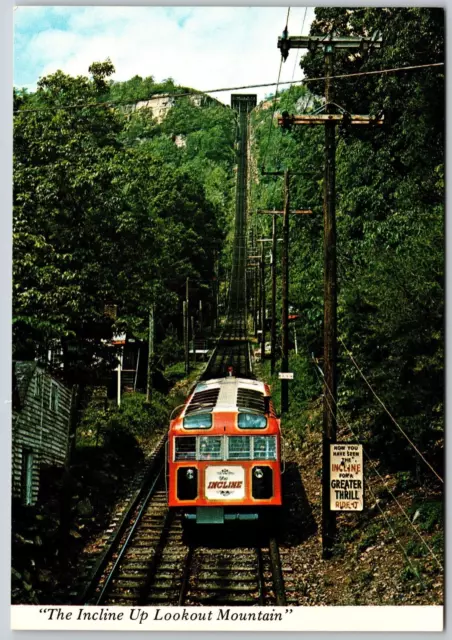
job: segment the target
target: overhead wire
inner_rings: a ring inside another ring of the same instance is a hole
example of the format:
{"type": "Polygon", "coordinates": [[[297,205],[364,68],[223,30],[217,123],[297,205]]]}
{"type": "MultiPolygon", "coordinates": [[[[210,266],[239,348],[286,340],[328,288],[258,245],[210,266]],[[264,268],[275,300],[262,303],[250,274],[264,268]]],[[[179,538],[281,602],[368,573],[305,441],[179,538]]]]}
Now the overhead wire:
{"type": "MultiPolygon", "coordinates": [[[[300,50],[301,49],[297,49],[294,65],[293,69],[292,80],[293,81],[297,64],[299,56],[300,50]]],[[[307,11],[307,5],[304,10],[304,16],[303,18],[302,25],[300,33],[301,37],[303,34],[304,27],[307,11]]]]}
{"type": "MultiPolygon", "coordinates": [[[[373,499],[375,504],[379,510],[392,534],[399,547],[401,548],[402,552],[415,575],[419,575],[416,569],[410,559],[407,553],[405,548],[401,542],[398,538],[396,533],[394,529],[386,515],[381,507],[377,498],[375,494],[370,485],[368,478],[364,477],[364,481],[367,489],[370,493],[373,499]]],[[[324,396],[328,409],[335,420],[336,418],[329,402],[326,396],[324,396]]],[[[395,584],[397,584],[394,577],[392,575],[391,578],[395,584]]],[[[421,582],[423,582],[421,577],[419,576],[421,582]]]]}
{"type": "MultiPolygon", "coordinates": [[[[365,449],[363,445],[361,445],[365,456],[371,464],[371,469],[373,470],[383,483],[387,490],[394,500],[402,513],[423,544],[435,561],[441,570],[444,571],[444,568],[431,547],[424,539],[418,529],[411,520],[408,514],[390,488],[386,481],[375,466],[373,461],[365,449]]],[[[355,438],[358,442],[359,437],[349,422],[335,399],[322,371],[315,361],[310,360],[314,365],[316,370],[320,371],[322,378],[321,383],[322,381],[330,395],[333,403],[335,403],[337,411],[340,413],[341,418],[355,438]]],[[[324,396],[328,407],[334,419],[334,414],[331,405],[326,396],[324,396]]],[[[367,484],[368,488],[370,489],[369,484],[367,484]]]]}
{"type": "Polygon", "coordinates": [[[439,480],[444,484],[444,480],[436,471],[430,463],[426,459],[422,453],[392,415],[382,400],[377,394],[368,380],[354,358],[351,352],[349,351],[342,338],[340,336],[340,340],[349,357],[374,396],[378,401],[392,421],[419,456],[439,480]]]}
{"type": "MultiPolygon", "coordinates": [[[[14,114],[21,113],[47,111],[54,111],[70,109],[91,108],[100,108],[131,107],[134,103],[125,103],[109,101],[103,102],[77,103],[66,105],[57,105],[45,107],[25,108],[18,108],[13,110],[14,114]]],[[[252,84],[232,87],[227,87],[177,93],[157,94],[154,96],[137,102],[149,102],[155,99],[176,98],[202,95],[206,94],[276,86],[275,82],[252,84]]],[[[336,80],[346,78],[408,71],[428,68],[443,67],[445,63],[443,62],[425,64],[391,68],[378,70],[330,76],[330,80],[336,80]]],[[[326,80],[326,76],[311,78],[304,78],[299,80],[279,81],[278,85],[286,85],[315,82],[326,80]]],[[[149,106],[147,107],[140,107],[140,111],[147,108],[153,108],[149,106]]]]}
{"type": "MultiPolygon", "coordinates": [[[[281,52],[280,61],[275,94],[273,98],[273,106],[271,116],[269,120],[269,131],[267,139],[267,143],[265,149],[262,164],[263,167],[265,167],[265,163],[274,127],[273,126],[273,122],[277,104],[278,92],[279,85],[282,66],[284,59],[281,52]]],[[[290,12],[290,5],[287,12],[286,19],[285,31],[287,32],[288,27],[288,23],[290,12]]]]}

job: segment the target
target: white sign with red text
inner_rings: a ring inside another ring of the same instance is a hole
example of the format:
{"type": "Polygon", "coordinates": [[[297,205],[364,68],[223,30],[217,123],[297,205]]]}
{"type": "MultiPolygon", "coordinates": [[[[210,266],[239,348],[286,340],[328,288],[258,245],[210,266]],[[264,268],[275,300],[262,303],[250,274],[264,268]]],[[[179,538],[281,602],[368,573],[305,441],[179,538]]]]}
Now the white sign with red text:
{"type": "Polygon", "coordinates": [[[219,466],[210,466],[206,468],[205,475],[205,498],[213,500],[238,500],[245,498],[245,485],[244,468],[239,466],[232,466],[226,467],[218,465],[219,466]]]}
{"type": "Polygon", "coordinates": [[[362,445],[349,443],[337,443],[330,446],[330,509],[334,511],[363,511],[363,464],[362,445]]]}

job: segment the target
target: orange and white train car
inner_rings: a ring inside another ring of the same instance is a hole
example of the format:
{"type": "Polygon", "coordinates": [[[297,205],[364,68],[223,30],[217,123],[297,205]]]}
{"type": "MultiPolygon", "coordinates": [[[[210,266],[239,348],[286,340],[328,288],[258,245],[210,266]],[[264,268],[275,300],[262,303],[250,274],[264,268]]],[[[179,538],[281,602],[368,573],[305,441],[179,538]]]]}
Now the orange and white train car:
{"type": "Polygon", "coordinates": [[[264,382],[230,376],[198,383],[181,412],[170,424],[168,448],[169,507],[182,509],[185,518],[200,523],[221,523],[235,519],[252,520],[260,518],[282,504],[281,479],[281,441],[280,422],[275,413],[271,399],[269,387],[264,382]]]}

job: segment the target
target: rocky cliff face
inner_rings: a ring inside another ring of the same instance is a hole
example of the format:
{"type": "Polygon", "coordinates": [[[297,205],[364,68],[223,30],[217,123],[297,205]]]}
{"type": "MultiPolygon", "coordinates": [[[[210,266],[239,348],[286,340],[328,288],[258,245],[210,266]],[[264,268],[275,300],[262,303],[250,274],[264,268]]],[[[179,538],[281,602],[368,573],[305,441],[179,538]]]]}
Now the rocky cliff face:
{"type": "MultiPolygon", "coordinates": [[[[148,109],[152,111],[152,115],[158,123],[161,123],[166,116],[169,109],[174,106],[177,98],[166,94],[156,94],[147,100],[143,100],[127,107],[128,111],[133,112],[142,109],[148,109]]],[[[187,97],[194,105],[199,107],[208,102],[214,100],[208,96],[201,94],[196,94],[187,97]]]]}

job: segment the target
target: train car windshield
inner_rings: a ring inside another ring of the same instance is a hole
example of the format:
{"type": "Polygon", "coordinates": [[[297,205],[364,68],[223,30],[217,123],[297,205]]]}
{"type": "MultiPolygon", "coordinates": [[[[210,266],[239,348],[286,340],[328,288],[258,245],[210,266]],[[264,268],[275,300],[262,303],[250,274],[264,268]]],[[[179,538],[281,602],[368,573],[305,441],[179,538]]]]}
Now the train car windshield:
{"type": "Polygon", "coordinates": [[[267,418],[263,415],[252,413],[239,413],[238,418],[238,427],[242,429],[265,429],[267,425],[267,418]]]}
{"type": "Polygon", "coordinates": [[[183,422],[183,427],[187,429],[208,429],[212,427],[212,417],[211,413],[200,412],[195,414],[189,415],[184,417],[183,422]]]}

